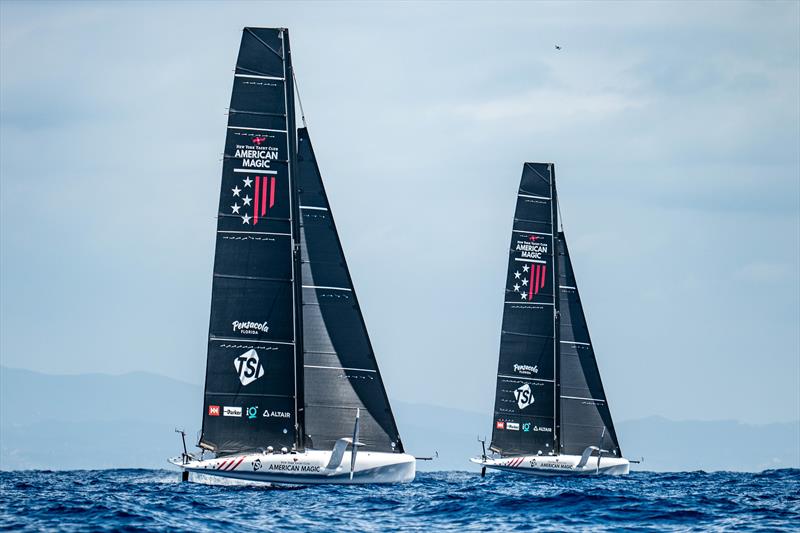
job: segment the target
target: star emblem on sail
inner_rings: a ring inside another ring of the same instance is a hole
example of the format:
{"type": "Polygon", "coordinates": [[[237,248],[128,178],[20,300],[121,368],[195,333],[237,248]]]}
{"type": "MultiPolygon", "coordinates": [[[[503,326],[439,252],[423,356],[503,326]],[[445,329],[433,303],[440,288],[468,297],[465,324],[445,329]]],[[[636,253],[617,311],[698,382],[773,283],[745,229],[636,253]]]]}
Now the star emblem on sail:
{"type": "Polygon", "coordinates": [[[243,187],[239,189],[238,184],[231,189],[234,200],[234,204],[230,206],[232,213],[241,216],[243,224],[251,224],[256,225],[260,218],[267,216],[269,211],[275,205],[277,181],[276,176],[257,176],[253,178],[247,177],[243,179],[243,187]],[[252,215],[246,210],[243,215],[240,210],[247,207],[253,207],[252,215]],[[253,193],[252,199],[245,190],[249,188],[253,193]],[[246,196],[240,196],[243,192],[246,196]]]}
{"type": "Polygon", "coordinates": [[[530,265],[523,265],[521,273],[518,268],[513,274],[511,289],[514,292],[520,294],[521,300],[532,300],[533,296],[538,294],[539,291],[544,288],[546,279],[547,269],[546,263],[533,263],[530,265]]]}

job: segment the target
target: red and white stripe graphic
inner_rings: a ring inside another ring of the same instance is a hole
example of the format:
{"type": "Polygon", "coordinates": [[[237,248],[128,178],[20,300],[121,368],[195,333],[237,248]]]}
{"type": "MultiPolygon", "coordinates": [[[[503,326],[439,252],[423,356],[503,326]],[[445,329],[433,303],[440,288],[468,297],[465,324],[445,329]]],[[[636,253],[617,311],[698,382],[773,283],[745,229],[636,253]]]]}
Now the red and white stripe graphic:
{"type": "Polygon", "coordinates": [[[507,462],[505,466],[512,468],[516,468],[516,467],[520,466],[525,459],[525,457],[516,457],[518,458],[514,458],[507,462]]]}
{"type": "Polygon", "coordinates": [[[235,457],[232,459],[224,461],[216,466],[216,470],[234,471],[244,460],[245,456],[242,456],[238,458],[235,457]]]}
{"type": "Polygon", "coordinates": [[[534,263],[532,265],[531,263],[529,286],[528,300],[530,301],[533,295],[538,294],[539,290],[545,286],[545,281],[547,269],[546,264],[534,263]]]}
{"type": "Polygon", "coordinates": [[[255,193],[254,204],[253,225],[257,224],[259,217],[265,216],[270,208],[274,206],[275,200],[276,178],[273,176],[255,176],[255,193]]]}

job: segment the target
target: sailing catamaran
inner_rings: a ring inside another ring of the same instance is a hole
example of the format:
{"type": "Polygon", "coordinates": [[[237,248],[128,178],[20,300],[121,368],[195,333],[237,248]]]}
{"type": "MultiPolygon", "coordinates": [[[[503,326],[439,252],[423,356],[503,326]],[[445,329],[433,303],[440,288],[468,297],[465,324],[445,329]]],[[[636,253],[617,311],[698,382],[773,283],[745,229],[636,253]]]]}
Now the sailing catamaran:
{"type": "Polygon", "coordinates": [[[509,253],[494,412],[494,424],[489,457],[486,452],[470,461],[482,465],[482,476],[486,468],[535,474],[627,474],[630,462],[623,458],[600,377],[563,230],[557,233],[558,207],[553,163],[525,163],[518,194],[509,253]]]}
{"type": "Polygon", "coordinates": [[[227,130],[217,228],[202,427],[198,454],[185,453],[169,461],[183,469],[183,480],[192,472],[248,480],[296,484],[409,482],[415,477],[416,458],[405,453],[385,390],[352,283],[307,128],[295,129],[295,84],[287,29],[244,28],[235,73],[227,130]]]}

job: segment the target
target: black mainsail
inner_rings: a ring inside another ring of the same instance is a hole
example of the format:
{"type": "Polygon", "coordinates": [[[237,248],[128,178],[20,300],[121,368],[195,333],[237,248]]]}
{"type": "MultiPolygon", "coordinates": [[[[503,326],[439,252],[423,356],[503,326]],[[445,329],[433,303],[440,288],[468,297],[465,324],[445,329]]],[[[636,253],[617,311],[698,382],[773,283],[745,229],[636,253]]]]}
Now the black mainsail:
{"type": "Polygon", "coordinates": [[[353,286],[306,127],[295,131],[294,90],[288,33],[286,29],[245,28],[238,56],[228,124],[219,209],[207,363],[203,425],[200,446],[221,455],[275,448],[331,450],[336,440],[352,434],[356,413],[360,410],[360,440],[365,451],[404,452],[353,286]]]}
{"type": "Polygon", "coordinates": [[[300,321],[297,306],[298,295],[295,252],[297,237],[294,227],[296,204],[293,182],[294,124],[294,102],[288,32],[281,29],[244,28],[236,67],[227,130],[218,216],[201,446],[221,454],[253,450],[268,446],[302,448],[301,393],[297,369],[302,367],[302,351],[298,348],[300,321]]]}
{"type": "Polygon", "coordinates": [[[299,197],[303,328],[305,405],[306,409],[306,443],[310,448],[331,449],[337,439],[343,436],[342,429],[352,427],[357,408],[361,408],[360,439],[366,450],[402,453],[403,449],[352,282],[307,129],[301,128],[298,133],[298,150],[297,181],[299,197]]]}
{"type": "Polygon", "coordinates": [[[502,455],[580,455],[590,446],[595,446],[617,457],[622,456],[591,342],[564,233],[558,231],[558,208],[553,164],[525,163],[518,194],[510,247],[501,338],[491,449],[502,455]]]}
{"type": "Polygon", "coordinates": [[[555,386],[558,342],[556,284],[558,277],[554,257],[557,214],[553,165],[540,163],[525,163],[518,193],[510,246],[503,315],[491,449],[504,455],[542,452],[548,454],[558,449],[556,425],[558,405],[555,386]]]}
{"type": "Polygon", "coordinates": [[[564,233],[559,231],[557,244],[559,276],[559,318],[560,326],[559,361],[561,453],[570,454],[580,454],[589,446],[597,446],[617,457],[622,456],[601,379],[579,293],[564,233]]]}

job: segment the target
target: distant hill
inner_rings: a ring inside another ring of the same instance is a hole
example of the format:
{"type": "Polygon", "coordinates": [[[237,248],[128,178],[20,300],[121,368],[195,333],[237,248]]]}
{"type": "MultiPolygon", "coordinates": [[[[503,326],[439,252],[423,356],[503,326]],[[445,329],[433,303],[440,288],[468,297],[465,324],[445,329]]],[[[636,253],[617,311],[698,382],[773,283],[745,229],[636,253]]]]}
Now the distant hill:
{"type": "MultiPolygon", "coordinates": [[[[101,374],[67,375],[50,375],[0,366],[0,469],[19,469],[163,468],[167,458],[180,452],[180,440],[173,430],[178,426],[186,429],[193,445],[200,426],[203,387],[144,372],[114,376],[101,374]]],[[[731,421],[672,421],[657,417],[617,423],[623,450],[629,458],[645,456],[645,463],[638,468],[649,470],[761,470],[769,468],[800,467],[800,423],[749,425],[731,421]]],[[[420,470],[475,470],[467,459],[481,451],[476,436],[490,433],[492,416],[450,408],[395,402],[393,406],[406,450],[423,457],[439,451],[439,460],[419,463],[420,470]]]]}

